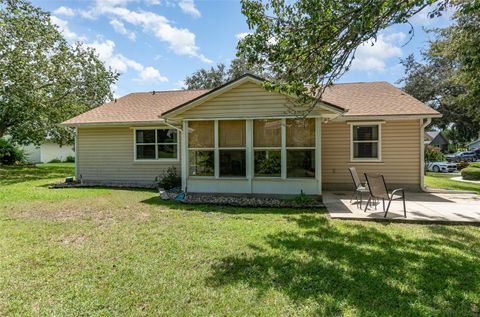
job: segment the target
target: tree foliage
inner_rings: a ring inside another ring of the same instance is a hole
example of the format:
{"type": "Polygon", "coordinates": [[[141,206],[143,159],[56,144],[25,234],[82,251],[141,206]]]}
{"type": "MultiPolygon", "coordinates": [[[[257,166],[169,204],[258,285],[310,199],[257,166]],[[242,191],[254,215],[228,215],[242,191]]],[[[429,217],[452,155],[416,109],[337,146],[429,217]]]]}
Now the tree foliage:
{"type": "Polygon", "coordinates": [[[422,56],[420,62],[411,55],[401,62],[405,68],[405,76],[398,82],[403,83],[405,91],[442,113],[443,117],[434,121],[435,125],[443,129],[450,129],[449,135],[455,143],[467,143],[472,139],[477,137],[480,129],[480,1],[462,2],[463,6],[457,12],[454,18],[456,22],[453,26],[442,29],[431,30],[436,36],[422,56]]]}
{"type": "Polygon", "coordinates": [[[209,69],[205,69],[205,68],[198,70],[191,75],[186,77],[184,81],[186,89],[213,89],[227,82],[238,78],[247,73],[267,78],[271,77],[267,70],[260,65],[249,65],[244,56],[239,56],[231,61],[229,68],[226,67],[225,64],[221,63],[209,69]]]}
{"type": "Polygon", "coordinates": [[[9,134],[14,142],[25,143],[41,143],[47,136],[61,143],[69,142],[72,137],[70,130],[57,126],[63,121],[101,104],[112,97],[110,86],[116,81],[118,74],[105,67],[93,49],[87,48],[78,43],[70,46],[60,33],[56,26],[51,23],[49,14],[33,6],[25,0],[0,0],[0,81],[2,85],[0,92],[0,137],[9,134]]]}
{"type": "MultiPolygon", "coordinates": [[[[375,38],[380,30],[397,23],[408,23],[408,19],[435,1],[428,0],[379,1],[351,0],[299,0],[294,2],[282,0],[242,0],[242,13],[246,16],[248,25],[254,32],[238,44],[239,54],[244,55],[249,63],[254,64],[266,65],[273,73],[278,74],[277,81],[266,85],[267,89],[300,96],[315,96],[315,98],[302,98],[298,105],[304,107],[308,103],[311,104],[301,111],[311,111],[327,86],[331,84],[348,70],[355,55],[356,50],[362,43],[375,38]]],[[[438,2],[431,16],[439,15],[445,8],[447,1],[438,2]]]]}

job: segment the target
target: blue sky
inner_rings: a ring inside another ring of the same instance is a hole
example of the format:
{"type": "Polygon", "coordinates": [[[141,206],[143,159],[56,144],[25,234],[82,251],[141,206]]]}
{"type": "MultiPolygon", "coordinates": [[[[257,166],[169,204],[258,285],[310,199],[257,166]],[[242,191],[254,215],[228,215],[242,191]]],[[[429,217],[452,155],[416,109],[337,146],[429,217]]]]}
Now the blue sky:
{"type": "MultiPolygon", "coordinates": [[[[85,0],[78,1],[65,0],[41,0],[32,3],[52,13],[52,20],[60,29],[69,41],[80,41],[95,48],[104,62],[121,73],[120,79],[114,87],[115,96],[121,96],[131,92],[142,91],[180,89],[185,77],[200,68],[209,67],[221,62],[228,64],[235,55],[237,41],[241,36],[249,31],[241,11],[240,2],[235,0],[85,0]]],[[[425,45],[429,35],[424,32],[423,28],[444,27],[451,23],[451,13],[432,20],[427,17],[428,9],[411,20],[416,35],[407,45],[409,25],[396,25],[382,31],[374,45],[367,43],[359,49],[351,71],[342,78],[339,82],[374,81],[386,81],[394,83],[401,77],[403,70],[398,61],[412,53],[418,54],[425,45]]]]}

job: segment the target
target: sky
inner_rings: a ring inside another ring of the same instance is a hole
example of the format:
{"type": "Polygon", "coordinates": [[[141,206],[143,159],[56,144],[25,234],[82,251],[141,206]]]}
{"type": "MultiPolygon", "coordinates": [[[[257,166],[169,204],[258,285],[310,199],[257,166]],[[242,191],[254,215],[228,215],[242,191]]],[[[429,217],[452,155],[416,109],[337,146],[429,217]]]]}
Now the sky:
{"type": "MultiPolygon", "coordinates": [[[[96,49],[100,59],[121,74],[119,80],[113,87],[115,97],[120,97],[131,92],[181,89],[186,76],[201,68],[208,68],[219,63],[229,64],[235,56],[237,41],[250,31],[247,26],[245,18],[241,13],[241,6],[239,0],[32,0],[33,4],[51,13],[51,19],[58,27],[68,41],[73,42],[79,41],[96,49]]],[[[410,20],[415,32],[413,39],[409,41],[410,25],[395,25],[382,31],[376,41],[372,41],[359,47],[351,70],[338,81],[340,82],[388,81],[394,85],[404,72],[399,60],[413,53],[418,56],[431,37],[424,29],[428,29],[447,26],[452,23],[450,11],[438,18],[428,19],[428,12],[432,9],[428,8],[410,20]]]]}

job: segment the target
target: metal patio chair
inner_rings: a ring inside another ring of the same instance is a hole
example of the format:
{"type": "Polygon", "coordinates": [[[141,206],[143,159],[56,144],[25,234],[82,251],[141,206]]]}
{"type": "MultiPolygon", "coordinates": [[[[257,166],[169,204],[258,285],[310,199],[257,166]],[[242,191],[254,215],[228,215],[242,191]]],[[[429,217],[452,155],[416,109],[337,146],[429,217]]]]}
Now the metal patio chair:
{"type": "Polygon", "coordinates": [[[355,189],[350,200],[350,204],[352,202],[353,198],[355,198],[357,206],[358,206],[359,201],[360,210],[362,208],[363,196],[364,193],[369,193],[369,191],[361,182],[355,167],[350,167],[348,169],[351,175],[355,188],[355,189]],[[360,195],[360,200],[358,199],[359,197],[360,195]]]}
{"type": "Polygon", "coordinates": [[[396,189],[389,193],[385,180],[383,175],[373,175],[365,173],[365,176],[370,194],[367,204],[364,211],[365,213],[369,204],[372,199],[382,199],[384,213],[385,211],[384,217],[386,217],[390,207],[391,203],[394,199],[402,199],[403,201],[404,217],[407,218],[406,213],[405,193],[403,188],[396,189]],[[388,204],[385,210],[385,200],[388,200],[388,204]]]}

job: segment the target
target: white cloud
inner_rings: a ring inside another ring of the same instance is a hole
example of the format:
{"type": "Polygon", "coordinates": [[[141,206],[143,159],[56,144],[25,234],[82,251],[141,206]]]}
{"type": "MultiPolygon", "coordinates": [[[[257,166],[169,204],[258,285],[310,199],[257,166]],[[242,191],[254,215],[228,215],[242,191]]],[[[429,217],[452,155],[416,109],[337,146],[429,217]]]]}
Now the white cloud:
{"type": "Polygon", "coordinates": [[[127,30],[122,22],[117,20],[118,19],[114,19],[110,21],[110,24],[117,33],[127,36],[130,40],[135,41],[136,37],[136,34],[132,31],[127,30]]]}
{"type": "Polygon", "coordinates": [[[448,25],[453,23],[452,17],[455,12],[455,6],[448,6],[445,11],[443,11],[441,17],[436,17],[430,18],[430,14],[437,8],[437,4],[433,4],[426,7],[421,11],[416,14],[409,19],[410,23],[414,25],[423,26],[431,26],[435,25],[437,27],[444,27],[448,25]]]}
{"type": "Polygon", "coordinates": [[[167,82],[168,80],[166,77],[161,75],[158,69],[154,68],[155,67],[148,66],[139,72],[139,76],[137,80],[139,81],[146,82],[152,82],[156,81],[161,82],[167,82]]]}
{"type": "Polygon", "coordinates": [[[396,57],[402,57],[402,50],[399,43],[403,42],[407,36],[404,33],[400,32],[398,33],[393,33],[388,35],[380,34],[376,41],[373,39],[366,42],[360,46],[358,48],[355,55],[355,59],[352,64],[352,70],[384,72],[386,68],[386,61],[391,58],[396,57]]]}
{"type": "Polygon", "coordinates": [[[75,15],[75,11],[71,8],[63,6],[62,6],[53,11],[54,14],[66,16],[73,16],[75,15]]]}
{"type": "Polygon", "coordinates": [[[239,41],[244,39],[246,36],[252,34],[249,32],[242,32],[235,35],[235,36],[239,41]]]}
{"type": "Polygon", "coordinates": [[[186,29],[182,29],[172,26],[169,20],[163,16],[151,12],[141,11],[132,11],[126,8],[120,7],[104,7],[101,9],[103,13],[112,14],[127,23],[138,26],[142,26],[145,32],[150,32],[159,39],[164,42],[168,43],[170,49],[175,53],[179,55],[185,55],[199,58],[201,60],[206,63],[212,63],[212,61],[199,52],[199,48],[195,43],[195,34],[186,29]]]}
{"type": "Polygon", "coordinates": [[[57,26],[58,29],[67,40],[74,41],[85,41],[87,37],[81,36],[80,36],[74,32],[69,29],[68,22],[53,15],[51,15],[50,18],[51,23],[57,26]]]}
{"type": "Polygon", "coordinates": [[[197,9],[193,0],[180,0],[178,4],[181,9],[183,12],[191,15],[194,17],[200,17],[201,15],[200,11],[197,9]]]}
{"type": "Polygon", "coordinates": [[[103,42],[94,41],[96,42],[85,44],[89,47],[93,48],[97,52],[99,59],[103,61],[107,66],[120,73],[124,73],[131,69],[138,72],[138,77],[134,80],[145,82],[150,82],[155,81],[164,82],[169,81],[167,77],[161,75],[159,71],[155,68],[150,66],[146,67],[134,60],[128,58],[121,54],[115,52],[115,44],[112,40],[107,40],[103,42]]]}

